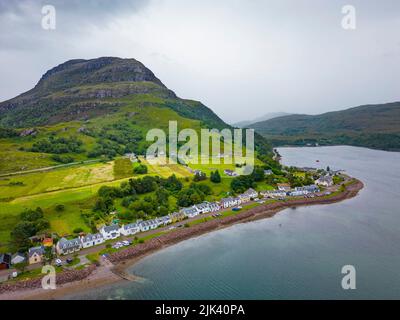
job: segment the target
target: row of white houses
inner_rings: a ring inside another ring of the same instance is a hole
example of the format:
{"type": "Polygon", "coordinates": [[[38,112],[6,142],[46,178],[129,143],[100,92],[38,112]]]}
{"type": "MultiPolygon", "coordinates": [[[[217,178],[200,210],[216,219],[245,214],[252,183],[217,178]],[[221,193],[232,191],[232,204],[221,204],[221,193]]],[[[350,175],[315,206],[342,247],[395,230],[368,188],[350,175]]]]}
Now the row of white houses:
{"type": "Polygon", "coordinates": [[[318,192],[320,192],[319,186],[315,185],[309,185],[307,186],[299,187],[295,187],[294,189],[290,189],[288,190],[283,188],[279,188],[278,190],[260,191],[260,195],[265,198],[284,198],[288,196],[302,196],[318,192]]]}
{"type": "MultiPolygon", "coordinates": [[[[120,226],[116,224],[104,226],[95,234],[90,234],[70,240],[63,238],[57,243],[56,250],[59,255],[64,255],[76,252],[83,248],[87,248],[101,244],[108,240],[116,239],[122,236],[128,236],[155,229],[161,226],[165,226],[175,221],[179,221],[186,217],[192,218],[204,213],[216,212],[222,209],[238,206],[242,204],[258,198],[259,196],[258,192],[250,188],[245,192],[236,197],[229,197],[221,199],[219,202],[205,202],[185,208],[183,208],[179,211],[166,216],[150,220],[142,221],[120,226]]],[[[309,186],[297,187],[289,191],[281,186],[278,190],[264,191],[260,192],[260,195],[265,198],[280,198],[288,196],[301,196],[320,191],[317,185],[311,185],[309,186]]]]}
{"type": "Polygon", "coordinates": [[[116,224],[101,227],[98,233],[79,237],[69,240],[63,238],[59,240],[56,246],[56,251],[58,255],[63,255],[75,253],[84,248],[92,247],[103,243],[109,240],[113,240],[123,236],[128,236],[155,229],[161,226],[165,226],[175,221],[179,221],[186,217],[192,218],[201,214],[219,211],[222,208],[226,208],[238,205],[249,201],[254,198],[258,197],[258,193],[254,189],[250,189],[236,198],[231,197],[223,199],[219,202],[205,202],[186,208],[184,208],[179,211],[166,216],[150,220],[142,221],[120,226],[116,224]]]}

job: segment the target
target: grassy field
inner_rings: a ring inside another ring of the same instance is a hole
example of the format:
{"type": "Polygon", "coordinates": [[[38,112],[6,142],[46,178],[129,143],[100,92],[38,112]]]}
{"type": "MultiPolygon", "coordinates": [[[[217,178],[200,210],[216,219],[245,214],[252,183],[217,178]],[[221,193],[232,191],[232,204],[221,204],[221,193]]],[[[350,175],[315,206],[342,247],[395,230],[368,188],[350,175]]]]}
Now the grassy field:
{"type": "Polygon", "coordinates": [[[174,174],[179,178],[183,178],[193,176],[193,175],[188,169],[181,165],[177,164],[167,164],[159,165],[148,163],[150,162],[146,160],[142,157],[140,157],[140,162],[148,167],[148,174],[153,175],[157,175],[166,178],[174,174]]]}
{"type": "Polygon", "coordinates": [[[91,185],[108,181],[112,181],[115,179],[113,170],[114,162],[110,162],[106,163],[99,163],[80,166],[75,166],[48,171],[0,178],[0,201],[6,199],[12,199],[32,195],[60,190],[64,189],[75,188],[87,185],[91,185]]]}
{"type": "Polygon", "coordinates": [[[127,158],[121,158],[115,160],[113,170],[115,180],[116,179],[120,179],[132,176],[133,174],[133,166],[131,161],[127,158]]]}

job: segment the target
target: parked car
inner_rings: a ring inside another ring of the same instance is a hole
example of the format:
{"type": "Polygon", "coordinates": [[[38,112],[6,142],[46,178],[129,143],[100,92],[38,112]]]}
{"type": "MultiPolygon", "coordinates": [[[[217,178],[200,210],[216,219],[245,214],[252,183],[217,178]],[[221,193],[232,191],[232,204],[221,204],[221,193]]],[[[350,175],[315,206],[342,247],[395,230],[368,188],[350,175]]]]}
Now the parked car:
{"type": "Polygon", "coordinates": [[[62,264],[62,263],[61,259],[56,259],[55,262],[56,266],[60,267],[62,264]]]}
{"type": "Polygon", "coordinates": [[[70,264],[73,262],[73,259],[71,258],[67,258],[66,261],[69,265],[70,264]]]}

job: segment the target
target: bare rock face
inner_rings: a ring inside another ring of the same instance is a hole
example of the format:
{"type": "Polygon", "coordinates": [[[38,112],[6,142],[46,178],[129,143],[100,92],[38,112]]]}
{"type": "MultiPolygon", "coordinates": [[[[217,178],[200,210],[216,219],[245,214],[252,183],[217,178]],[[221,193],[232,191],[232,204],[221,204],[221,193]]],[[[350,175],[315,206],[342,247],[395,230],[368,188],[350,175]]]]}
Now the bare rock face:
{"type": "Polygon", "coordinates": [[[87,60],[70,60],[46,72],[34,89],[44,91],[57,91],[73,87],[98,84],[122,82],[152,82],[161,86],[165,87],[159,79],[154,75],[152,71],[147,68],[141,63],[134,59],[124,59],[112,57],[104,57],[100,58],[87,60]]]}
{"type": "Polygon", "coordinates": [[[21,132],[20,135],[21,137],[32,136],[36,136],[37,134],[37,130],[33,128],[29,128],[31,129],[26,129],[21,132]]]}
{"type": "MultiPolygon", "coordinates": [[[[35,87],[31,90],[13,99],[0,103],[0,125],[8,127],[22,127],[47,124],[57,121],[66,114],[73,114],[78,115],[82,113],[81,109],[70,112],[75,106],[85,106],[85,109],[106,105],[98,102],[110,98],[121,98],[129,95],[142,94],[156,94],[162,96],[176,98],[175,94],[166,88],[162,82],[147,68],[140,62],[134,59],[125,59],[110,57],[103,57],[98,59],[84,60],[70,60],[46,72],[35,87]]],[[[27,131],[23,133],[25,136],[34,134],[27,131]]],[[[70,117],[69,120],[82,119],[70,117]]],[[[93,114],[104,113],[104,110],[93,114]]]]}

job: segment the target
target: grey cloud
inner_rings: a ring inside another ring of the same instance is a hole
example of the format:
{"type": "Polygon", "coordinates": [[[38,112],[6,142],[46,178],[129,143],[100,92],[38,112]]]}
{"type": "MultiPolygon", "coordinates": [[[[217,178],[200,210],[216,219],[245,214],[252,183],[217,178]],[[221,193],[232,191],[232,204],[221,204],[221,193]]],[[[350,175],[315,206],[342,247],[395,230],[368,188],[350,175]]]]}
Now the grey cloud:
{"type": "Polygon", "coordinates": [[[201,100],[228,121],[233,121],[254,118],[267,112],[282,111],[297,113],[316,113],[358,105],[399,100],[398,84],[400,80],[400,2],[396,0],[351,0],[357,11],[357,30],[345,31],[339,26],[342,17],[341,8],[348,2],[340,0],[219,0],[150,0],[113,0],[48,0],[44,1],[22,0],[0,0],[0,100],[10,98],[34,86],[44,72],[65,60],[76,58],[91,58],[108,55],[136,58],[144,63],[169,87],[182,97],[201,100]],[[44,31],[40,26],[41,8],[45,3],[55,5],[57,12],[57,29],[53,32],[44,31]]]}

